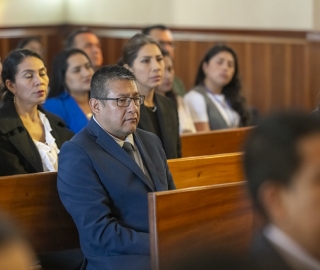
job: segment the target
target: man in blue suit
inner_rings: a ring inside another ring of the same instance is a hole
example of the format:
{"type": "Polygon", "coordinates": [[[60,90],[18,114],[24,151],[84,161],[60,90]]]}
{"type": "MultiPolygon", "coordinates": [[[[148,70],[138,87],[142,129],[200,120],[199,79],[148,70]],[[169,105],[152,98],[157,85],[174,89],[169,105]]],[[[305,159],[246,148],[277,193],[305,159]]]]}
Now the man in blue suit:
{"type": "Polygon", "coordinates": [[[320,269],[320,214],[319,210],[320,202],[320,121],[316,117],[296,112],[274,113],[262,121],[260,125],[253,130],[245,146],[244,165],[249,189],[254,205],[266,220],[265,225],[262,229],[254,238],[251,252],[254,269],[267,270],[295,270],[299,269],[308,270],[320,269]]]}
{"type": "Polygon", "coordinates": [[[133,73],[121,66],[105,66],[96,71],[92,78],[89,103],[93,113],[93,117],[85,128],[62,146],[59,157],[58,190],[63,203],[74,220],[79,232],[81,247],[87,261],[87,270],[150,269],[150,255],[147,192],[176,189],[166,161],[166,156],[158,137],[151,133],[137,129],[140,113],[140,107],[145,98],[139,94],[133,73]]]}

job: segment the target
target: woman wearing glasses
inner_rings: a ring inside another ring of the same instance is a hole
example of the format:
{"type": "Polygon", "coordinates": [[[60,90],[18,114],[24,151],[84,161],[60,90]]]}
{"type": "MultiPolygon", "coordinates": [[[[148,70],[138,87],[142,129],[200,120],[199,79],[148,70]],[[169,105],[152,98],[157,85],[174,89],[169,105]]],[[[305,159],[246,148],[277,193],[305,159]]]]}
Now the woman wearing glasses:
{"type": "Polygon", "coordinates": [[[90,61],[87,55],[82,51],[78,49],[69,49],[61,52],[57,55],[53,63],[51,80],[50,81],[50,89],[47,101],[44,105],[45,109],[57,115],[63,119],[71,130],[75,133],[79,132],[84,127],[85,127],[92,115],[92,113],[88,103],[91,78],[94,72],[90,61]]]}
{"type": "Polygon", "coordinates": [[[54,115],[42,109],[39,105],[43,103],[47,95],[49,79],[43,62],[39,55],[28,50],[18,50],[10,53],[3,63],[2,78],[4,85],[4,104],[0,111],[0,176],[18,174],[33,173],[47,171],[56,171],[58,164],[58,155],[61,145],[72,137],[73,133],[69,130],[61,119],[54,115]]]}
{"type": "Polygon", "coordinates": [[[141,105],[140,110],[140,121],[138,127],[145,130],[155,133],[161,140],[167,157],[169,159],[181,157],[181,144],[179,134],[179,123],[177,110],[171,100],[161,95],[155,94],[155,88],[159,86],[162,82],[164,71],[164,62],[160,47],[154,39],[148,36],[141,34],[135,34],[125,45],[123,51],[123,65],[127,68],[135,75],[139,91],[141,95],[145,96],[144,105],[141,105]]]}

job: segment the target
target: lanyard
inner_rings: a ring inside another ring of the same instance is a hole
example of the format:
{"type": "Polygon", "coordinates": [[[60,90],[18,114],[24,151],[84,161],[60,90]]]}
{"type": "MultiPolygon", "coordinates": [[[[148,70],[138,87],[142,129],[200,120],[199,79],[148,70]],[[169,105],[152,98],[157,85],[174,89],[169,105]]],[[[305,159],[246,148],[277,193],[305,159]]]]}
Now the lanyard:
{"type": "Polygon", "coordinates": [[[214,99],[223,109],[226,115],[230,122],[230,126],[232,127],[236,127],[237,125],[237,118],[232,108],[228,102],[224,99],[224,102],[219,99],[216,94],[212,93],[207,87],[206,90],[214,99]]]}

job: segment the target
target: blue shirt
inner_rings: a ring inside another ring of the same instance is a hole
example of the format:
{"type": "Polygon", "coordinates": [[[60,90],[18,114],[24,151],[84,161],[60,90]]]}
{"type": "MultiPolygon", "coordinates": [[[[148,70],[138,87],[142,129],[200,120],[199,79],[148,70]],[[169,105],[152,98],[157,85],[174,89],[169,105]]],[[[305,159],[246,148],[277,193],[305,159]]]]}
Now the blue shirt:
{"type": "Polygon", "coordinates": [[[89,120],[79,106],[72,96],[65,92],[56,97],[47,99],[43,106],[46,110],[53,113],[57,115],[64,120],[68,127],[75,133],[79,132],[83,128],[85,127],[89,120]]]}

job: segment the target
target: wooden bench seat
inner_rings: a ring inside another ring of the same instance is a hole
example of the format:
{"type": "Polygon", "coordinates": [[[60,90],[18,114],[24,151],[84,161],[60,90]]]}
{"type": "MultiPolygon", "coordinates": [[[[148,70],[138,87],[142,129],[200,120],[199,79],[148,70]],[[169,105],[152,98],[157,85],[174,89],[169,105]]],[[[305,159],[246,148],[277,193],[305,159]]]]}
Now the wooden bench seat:
{"type": "Polygon", "coordinates": [[[72,219],[65,209],[60,200],[56,186],[57,176],[57,172],[47,172],[43,173],[28,174],[0,177],[0,188],[1,192],[0,201],[0,210],[9,214],[25,232],[34,248],[38,254],[50,252],[60,251],[68,249],[79,248],[78,232],[72,219]]]}
{"type": "Polygon", "coordinates": [[[174,265],[182,260],[191,256],[196,256],[205,251],[214,254],[223,250],[227,250],[237,252],[245,252],[250,243],[253,229],[253,213],[251,203],[247,196],[246,188],[244,182],[192,188],[171,191],[150,193],[148,197],[149,203],[149,216],[152,270],[175,269],[174,265]]]}
{"type": "Polygon", "coordinates": [[[248,136],[253,127],[246,127],[244,128],[228,129],[211,131],[209,132],[200,132],[193,134],[182,134],[181,137],[182,153],[182,157],[187,157],[209,155],[238,152],[241,152],[245,140],[248,136]]]}
{"type": "Polygon", "coordinates": [[[242,161],[243,153],[233,153],[231,154],[226,154],[206,156],[193,157],[177,159],[168,160],[168,164],[177,188],[177,189],[184,188],[210,185],[244,181],[245,179],[242,166],[242,161]]]}

